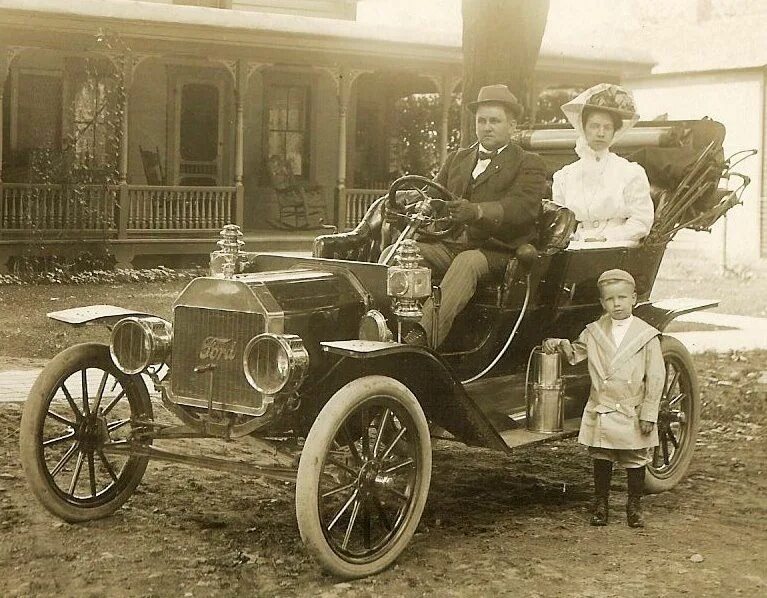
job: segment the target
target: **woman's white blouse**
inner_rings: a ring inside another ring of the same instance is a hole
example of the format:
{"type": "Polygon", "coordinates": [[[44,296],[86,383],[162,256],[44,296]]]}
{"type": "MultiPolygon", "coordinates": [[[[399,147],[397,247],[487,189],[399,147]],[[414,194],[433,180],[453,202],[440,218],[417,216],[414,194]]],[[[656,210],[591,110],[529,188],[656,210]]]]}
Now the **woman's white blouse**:
{"type": "Polygon", "coordinates": [[[602,236],[609,242],[638,241],[648,234],[654,219],[654,209],[650,193],[650,186],[644,168],[608,151],[598,157],[594,153],[582,157],[574,163],[567,165],[553,175],[552,201],[573,211],[579,224],[573,239],[578,240],[602,236]]]}

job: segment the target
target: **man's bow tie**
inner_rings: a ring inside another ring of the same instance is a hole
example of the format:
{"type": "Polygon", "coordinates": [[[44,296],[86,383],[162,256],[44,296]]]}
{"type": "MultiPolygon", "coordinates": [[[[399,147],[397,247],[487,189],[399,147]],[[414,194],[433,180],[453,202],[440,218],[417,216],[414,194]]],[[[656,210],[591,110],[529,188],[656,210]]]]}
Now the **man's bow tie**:
{"type": "Polygon", "coordinates": [[[479,150],[478,153],[478,160],[487,160],[491,159],[497,155],[498,154],[498,150],[494,150],[489,152],[484,152],[486,151],[479,150]]]}

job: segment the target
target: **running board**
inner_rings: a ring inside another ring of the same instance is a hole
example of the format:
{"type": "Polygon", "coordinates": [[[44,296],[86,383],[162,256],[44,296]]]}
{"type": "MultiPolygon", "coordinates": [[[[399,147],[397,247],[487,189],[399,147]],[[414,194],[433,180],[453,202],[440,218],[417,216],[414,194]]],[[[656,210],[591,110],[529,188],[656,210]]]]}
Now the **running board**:
{"type": "Polygon", "coordinates": [[[529,431],[525,428],[510,429],[500,433],[500,435],[508,447],[510,449],[573,437],[577,435],[579,430],[581,418],[575,417],[564,421],[563,430],[559,432],[547,433],[529,431]]]}

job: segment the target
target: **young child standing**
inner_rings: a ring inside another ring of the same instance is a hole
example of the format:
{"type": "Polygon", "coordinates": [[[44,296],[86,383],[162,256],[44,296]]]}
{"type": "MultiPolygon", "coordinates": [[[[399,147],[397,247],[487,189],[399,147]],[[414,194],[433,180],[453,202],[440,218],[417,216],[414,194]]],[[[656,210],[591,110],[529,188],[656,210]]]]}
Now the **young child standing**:
{"type": "Polygon", "coordinates": [[[627,522],[630,527],[644,527],[640,498],[643,492],[646,465],[649,461],[649,448],[659,445],[656,425],[660,401],[665,381],[665,369],[659,338],[660,332],[631,313],[636,302],[635,282],[630,273],[614,268],[604,272],[598,280],[601,304],[606,313],[595,322],[588,325],[574,342],[563,339],[545,339],[542,349],[549,354],[560,350],[572,365],[587,358],[591,384],[590,395],[583,414],[578,440],[589,447],[588,451],[593,460],[595,496],[591,524],[597,526],[608,525],[609,495],[613,463],[626,468],[628,489],[627,522]]]}

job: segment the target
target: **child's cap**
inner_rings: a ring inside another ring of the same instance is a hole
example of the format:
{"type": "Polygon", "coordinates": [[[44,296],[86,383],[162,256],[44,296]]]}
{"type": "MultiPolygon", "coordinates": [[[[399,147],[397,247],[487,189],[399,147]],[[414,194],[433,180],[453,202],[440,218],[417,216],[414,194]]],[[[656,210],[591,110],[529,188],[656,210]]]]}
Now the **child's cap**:
{"type": "Polygon", "coordinates": [[[609,283],[618,282],[625,282],[629,283],[634,287],[636,286],[634,278],[629,272],[619,269],[611,269],[602,273],[599,277],[597,283],[598,286],[609,283]]]}

